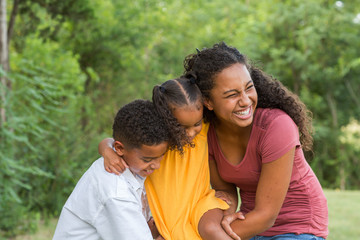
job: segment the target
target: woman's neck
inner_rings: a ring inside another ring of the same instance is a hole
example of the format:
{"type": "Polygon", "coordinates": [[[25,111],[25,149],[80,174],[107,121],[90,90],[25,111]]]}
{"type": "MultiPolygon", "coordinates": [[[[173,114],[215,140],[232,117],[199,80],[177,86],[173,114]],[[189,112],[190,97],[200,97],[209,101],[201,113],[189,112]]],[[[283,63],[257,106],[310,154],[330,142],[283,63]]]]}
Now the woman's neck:
{"type": "Polygon", "coordinates": [[[247,140],[251,132],[252,126],[252,124],[246,127],[241,127],[237,125],[221,121],[217,119],[214,124],[214,126],[216,130],[216,132],[221,133],[221,135],[236,136],[241,138],[243,135],[247,140]]]}

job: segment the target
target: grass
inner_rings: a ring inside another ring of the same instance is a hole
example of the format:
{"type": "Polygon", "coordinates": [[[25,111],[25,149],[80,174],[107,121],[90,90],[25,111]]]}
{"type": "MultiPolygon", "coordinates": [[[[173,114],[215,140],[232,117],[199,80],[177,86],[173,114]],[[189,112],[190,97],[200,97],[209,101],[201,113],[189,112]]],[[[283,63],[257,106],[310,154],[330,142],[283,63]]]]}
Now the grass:
{"type": "MultiPolygon", "coordinates": [[[[329,212],[329,235],[328,240],[336,240],[355,239],[359,239],[360,233],[360,191],[345,191],[329,190],[325,190],[325,194],[327,198],[328,202],[329,212]]],[[[48,240],[52,238],[56,225],[58,219],[53,219],[46,224],[40,224],[37,233],[29,235],[24,235],[13,238],[10,240],[48,240]]]]}
{"type": "Polygon", "coordinates": [[[328,239],[331,240],[356,239],[359,239],[360,233],[360,191],[345,191],[329,190],[325,190],[325,194],[327,198],[328,202],[329,212],[329,235],[328,239]]]}
{"type": "Polygon", "coordinates": [[[38,229],[36,233],[32,234],[22,235],[16,236],[18,237],[11,238],[8,240],[51,240],[53,236],[56,227],[57,221],[57,219],[51,219],[51,220],[44,222],[43,221],[39,223],[38,229]]]}

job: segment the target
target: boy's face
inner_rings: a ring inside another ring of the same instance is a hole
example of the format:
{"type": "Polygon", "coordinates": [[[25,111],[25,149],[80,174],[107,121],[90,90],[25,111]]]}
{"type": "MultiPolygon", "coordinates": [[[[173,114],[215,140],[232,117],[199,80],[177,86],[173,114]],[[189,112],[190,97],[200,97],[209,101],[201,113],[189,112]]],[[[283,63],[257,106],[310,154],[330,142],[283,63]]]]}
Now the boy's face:
{"type": "Polygon", "coordinates": [[[157,145],[151,145],[153,146],[146,145],[142,145],[141,148],[137,148],[127,149],[121,142],[117,141],[114,144],[114,145],[117,152],[124,160],[128,165],[130,170],[135,174],[145,177],[149,175],[156,169],[160,168],[160,162],[162,159],[168,148],[168,143],[164,142],[157,145]]]}

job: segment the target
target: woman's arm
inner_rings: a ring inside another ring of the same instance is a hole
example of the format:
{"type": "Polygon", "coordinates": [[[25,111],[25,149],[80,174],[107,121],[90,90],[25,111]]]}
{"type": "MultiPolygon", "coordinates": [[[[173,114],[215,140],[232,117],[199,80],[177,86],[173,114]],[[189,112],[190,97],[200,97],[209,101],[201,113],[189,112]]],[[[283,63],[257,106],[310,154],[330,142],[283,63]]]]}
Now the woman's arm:
{"type": "Polygon", "coordinates": [[[103,156],[104,160],[104,166],[106,171],[110,173],[114,173],[118,175],[125,171],[125,169],[129,167],[128,166],[124,160],[118,155],[116,153],[113,149],[113,147],[114,139],[110,138],[104,138],[99,144],[98,148],[99,154],[103,156]]]}
{"type": "MultiPolygon", "coordinates": [[[[294,147],[277,160],[263,164],[257,189],[254,209],[245,215],[245,220],[235,220],[230,225],[233,231],[244,240],[248,239],[260,233],[265,231],[273,225],[279,213],[287,192],[290,182],[295,151],[295,147],[294,147]]],[[[225,216],[222,224],[226,231],[230,231],[228,223],[225,216]]]]}
{"type": "Polygon", "coordinates": [[[219,198],[223,198],[220,196],[225,193],[226,195],[226,201],[229,205],[229,209],[225,210],[225,214],[229,214],[233,213],[237,210],[238,204],[238,197],[237,190],[235,185],[224,181],[219,174],[215,160],[210,157],[209,158],[210,178],[211,185],[214,190],[219,191],[223,192],[220,194],[216,194],[219,198]]]}

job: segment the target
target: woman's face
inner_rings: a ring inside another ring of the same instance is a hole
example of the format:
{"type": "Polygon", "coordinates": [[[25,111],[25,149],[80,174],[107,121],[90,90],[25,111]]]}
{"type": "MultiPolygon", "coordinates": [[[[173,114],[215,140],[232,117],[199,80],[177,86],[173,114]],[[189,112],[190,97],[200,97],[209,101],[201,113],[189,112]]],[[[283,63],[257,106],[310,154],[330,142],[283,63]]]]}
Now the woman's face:
{"type": "Polygon", "coordinates": [[[257,105],[257,93],[250,75],[245,65],[238,63],[236,63],[220,72],[214,79],[214,86],[210,93],[210,99],[205,100],[205,105],[209,110],[213,110],[216,115],[218,120],[222,123],[232,124],[241,127],[246,127],[252,124],[255,109],[257,105]]]}

